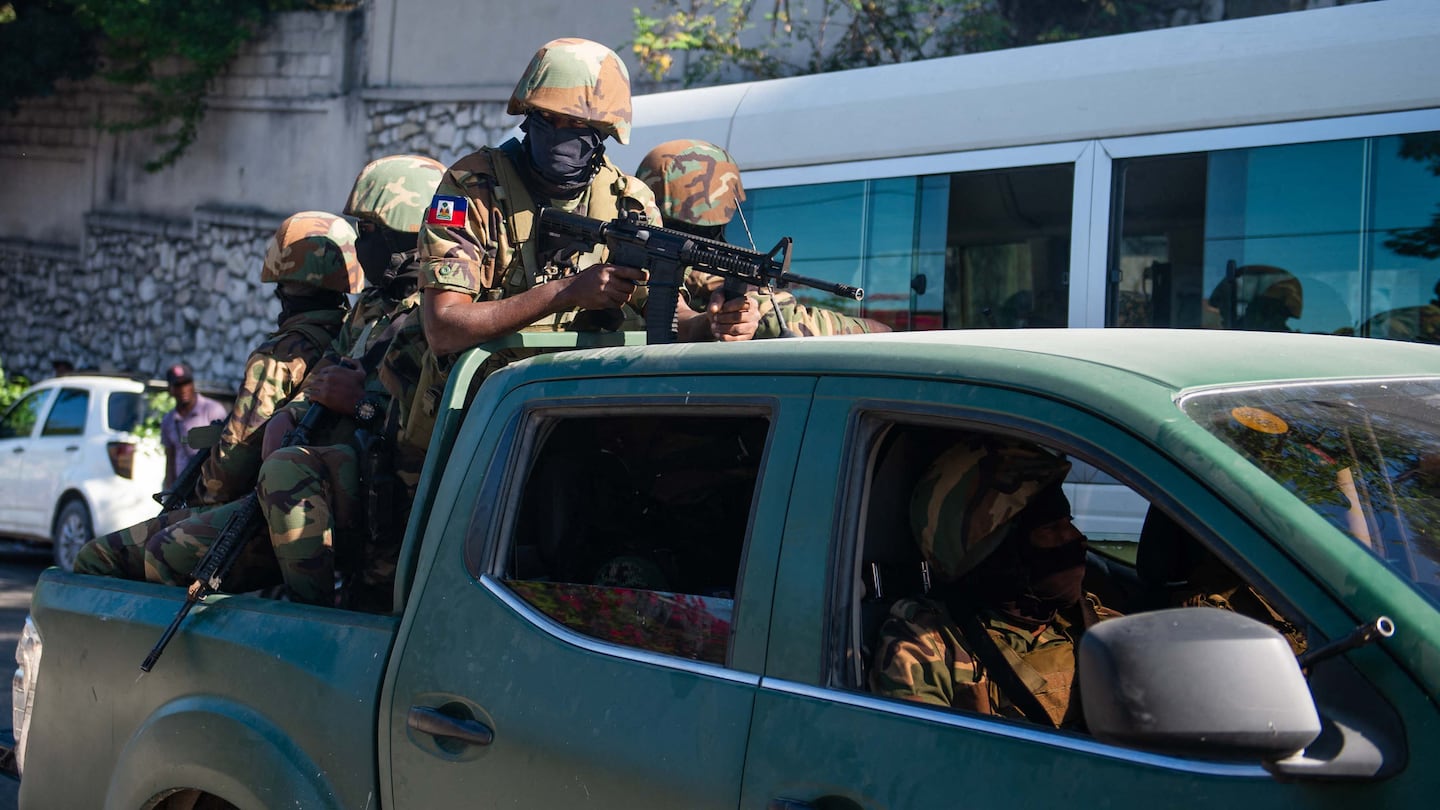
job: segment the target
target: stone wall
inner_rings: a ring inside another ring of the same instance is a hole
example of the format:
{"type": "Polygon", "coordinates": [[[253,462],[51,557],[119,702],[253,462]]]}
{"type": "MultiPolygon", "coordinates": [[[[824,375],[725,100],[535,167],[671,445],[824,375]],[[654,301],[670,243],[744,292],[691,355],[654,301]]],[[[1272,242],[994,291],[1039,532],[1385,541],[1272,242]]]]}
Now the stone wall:
{"type": "Polygon", "coordinates": [[[52,360],[66,358],[80,368],[156,375],[177,360],[191,364],[198,378],[234,388],[249,350],[273,327],[280,308],[270,285],[260,285],[259,278],[265,247],[279,221],[270,215],[200,209],[190,222],[94,213],[86,218],[84,250],[47,248],[30,243],[0,242],[0,319],[6,323],[5,368],[35,378],[47,376],[52,360]]]}
{"type": "Polygon", "coordinates": [[[498,144],[507,132],[518,123],[520,118],[506,114],[504,102],[370,100],[366,102],[366,114],[370,124],[366,147],[368,160],[399,153],[413,153],[429,156],[448,166],[457,159],[487,144],[498,144]]]}

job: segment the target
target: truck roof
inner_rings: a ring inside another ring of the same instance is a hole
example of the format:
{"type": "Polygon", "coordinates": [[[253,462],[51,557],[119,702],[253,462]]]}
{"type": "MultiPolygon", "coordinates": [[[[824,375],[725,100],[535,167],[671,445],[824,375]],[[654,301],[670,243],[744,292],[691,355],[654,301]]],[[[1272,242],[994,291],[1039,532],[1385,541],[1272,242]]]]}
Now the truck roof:
{"type": "Polygon", "coordinates": [[[1440,375],[1440,346],[1325,335],[1209,330],[1135,329],[1090,329],[951,330],[762,341],[740,344],[688,344],[617,347],[542,355],[514,369],[510,385],[553,377],[746,373],[870,375],[984,381],[1100,399],[1119,381],[1174,391],[1195,388],[1285,381],[1359,379],[1440,375]]]}

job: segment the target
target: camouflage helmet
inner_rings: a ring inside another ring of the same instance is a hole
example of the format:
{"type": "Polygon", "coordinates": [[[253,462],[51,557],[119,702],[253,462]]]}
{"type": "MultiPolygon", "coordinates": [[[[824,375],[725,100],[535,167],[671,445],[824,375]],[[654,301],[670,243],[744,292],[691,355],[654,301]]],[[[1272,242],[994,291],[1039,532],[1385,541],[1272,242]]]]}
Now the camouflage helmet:
{"type": "Polygon", "coordinates": [[[909,513],[913,535],[936,581],[953,581],[973,569],[1008,537],[1018,522],[1014,519],[1046,488],[1063,480],[1072,465],[1065,459],[1032,443],[1004,438],[971,436],[959,442],[940,455],[926,471],[912,493],[909,513]]]}
{"type": "Polygon", "coordinates": [[[508,102],[507,113],[518,116],[532,110],[540,110],[583,120],[603,134],[613,137],[621,144],[629,144],[632,115],[630,83],[627,67],[614,52],[601,44],[581,38],[563,38],[550,41],[539,49],[522,76],[508,102]]]}
{"type": "Polygon", "coordinates": [[[261,277],[262,283],[288,282],[346,293],[357,293],[362,290],[364,277],[355,252],[356,233],[349,223],[341,217],[319,211],[307,211],[292,215],[284,221],[268,244],[261,277]]]}
{"type": "Polygon", "coordinates": [[[445,171],[445,167],[433,159],[418,155],[403,154],[383,157],[367,164],[357,176],[344,209],[343,213],[399,232],[418,233],[426,209],[445,171]]]}
{"type": "Polygon", "coordinates": [[[728,223],[745,197],[738,166],[723,148],[701,140],[681,139],[662,143],[644,157],[635,175],[652,190],[663,218],[668,222],[672,220],[696,226],[722,226],[728,223]]]}

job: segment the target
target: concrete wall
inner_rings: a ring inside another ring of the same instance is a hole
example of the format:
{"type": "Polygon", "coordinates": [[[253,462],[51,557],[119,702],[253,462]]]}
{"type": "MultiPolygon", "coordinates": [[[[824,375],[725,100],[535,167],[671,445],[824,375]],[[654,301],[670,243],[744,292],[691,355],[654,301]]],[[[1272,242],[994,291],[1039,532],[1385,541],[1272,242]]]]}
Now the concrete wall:
{"type": "MultiPolygon", "coordinates": [[[[208,378],[236,382],[245,356],[271,326],[277,305],[257,281],[264,244],[283,217],[302,209],[339,210],[357,169],[368,159],[398,152],[421,152],[448,163],[485,143],[496,143],[516,122],[503,108],[515,81],[539,44],[559,36],[584,36],[610,45],[628,61],[638,93],[659,88],[637,72],[627,52],[635,7],[655,9],[656,0],[371,0],[352,11],[289,13],[244,52],[213,88],[197,141],[175,165],[152,175],[142,165],[160,152],[147,133],[110,134],[95,125],[133,113],[133,98],[97,81],[66,85],[55,97],[25,102],[17,114],[0,116],[0,358],[6,369],[38,378],[48,373],[50,360],[63,356],[80,366],[150,373],[183,359],[208,378]]],[[[1177,24],[1337,4],[1347,0],[1173,0],[1153,24],[1177,24]]]]}
{"type": "Polygon", "coordinates": [[[96,81],[69,85],[54,97],[25,103],[16,115],[0,117],[0,320],[5,324],[0,351],[6,370],[44,377],[52,359],[62,356],[83,367],[153,374],[181,359],[207,379],[236,384],[247,352],[272,328],[279,304],[258,280],[265,244],[283,218],[301,209],[339,210],[366,155],[369,121],[357,89],[363,74],[363,12],[288,13],[260,39],[247,46],[227,74],[215,82],[196,141],[174,166],[150,174],[143,165],[160,152],[149,133],[110,134],[95,127],[96,121],[122,119],[133,111],[132,97],[96,81]]]}

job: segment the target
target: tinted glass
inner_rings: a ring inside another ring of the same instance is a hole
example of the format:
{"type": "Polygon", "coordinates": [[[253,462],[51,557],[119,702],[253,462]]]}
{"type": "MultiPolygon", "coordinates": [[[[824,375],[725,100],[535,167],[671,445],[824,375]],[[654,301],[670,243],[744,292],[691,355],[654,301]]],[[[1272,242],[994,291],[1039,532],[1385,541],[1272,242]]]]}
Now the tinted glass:
{"type": "Polygon", "coordinates": [[[109,394],[107,401],[107,424],[112,431],[131,432],[140,422],[144,414],[145,406],[144,399],[140,393],[126,392],[118,392],[109,394]]]}
{"type": "Polygon", "coordinates": [[[1196,395],[1186,398],[1181,405],[1190,417],[1229,444],[1343,532],[1382,558],[1440,606],[1440,380],[1283,386],[1196,395]]]}
{"type": "Polygon", "coordinates": [[[46,390],[33,392],[14,404],[0,423],[0,438],[12,438],[29,436],[38,418],[39,411],[50,391],[46,390]]]}
{"type": "Polygon", "coordinates": [[[58,393],[55,401],[51,408],[42,431],[42,436],[76,436],[84,434],[89,397],[88,391],[63,387],[58,393]]]}
{"type": "MultiPolygon", "coordinates": [[[[757,246],[765,250],[785,234],[795,238],[791,268],[798,273],[865,287],[867,300],[856,304],[795,288],[802,302],[881,320],[895,329],[978,328],[1067,325],[1068,319],[1068,273],[1073,194],[1073,165],[1062,165],[751,190],[743,210],[757,246]]],[[[731,225],[726,237],[743,244],[746,237],[739,221],[731,225]]]]}
{"type": "Polygon", "coordinates": [[[570,629],[609,642],[680,657],[725,664],[752,501],[770,422],[763,418],[697,414],[651,415],[561,419],[551,422],[527,478],[503,576],[507,586],[533,607],[570,629]]]}
{"type": "Polygon", "coordinates": [[[1332,333],[1440,342],[1440,205],[1440,134],[1422,134],[1186,154],[1115,161],[1116,230],[1110,247],[1109,325],[1197,327],[1332,333]]]}

